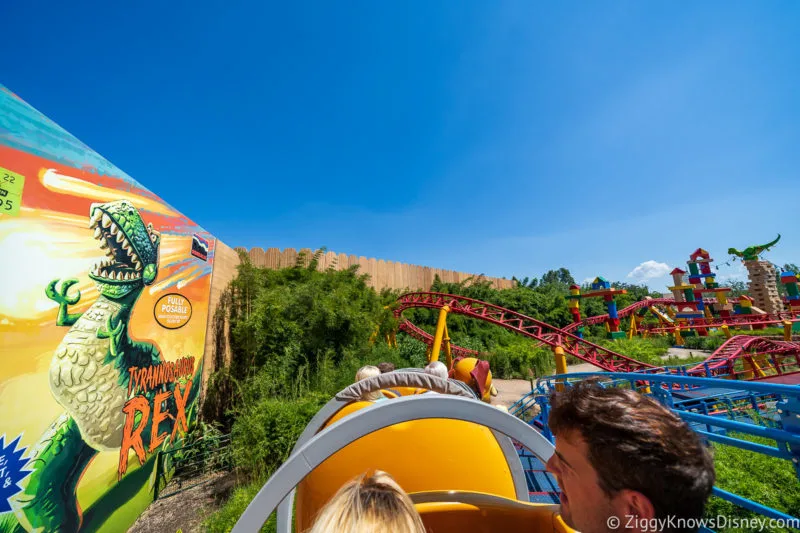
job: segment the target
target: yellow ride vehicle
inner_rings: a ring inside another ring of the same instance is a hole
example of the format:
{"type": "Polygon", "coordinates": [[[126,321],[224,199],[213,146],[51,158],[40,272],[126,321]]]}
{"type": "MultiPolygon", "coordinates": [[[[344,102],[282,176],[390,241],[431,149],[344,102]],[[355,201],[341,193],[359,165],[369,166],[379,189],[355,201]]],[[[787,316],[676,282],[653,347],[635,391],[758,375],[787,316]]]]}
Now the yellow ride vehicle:
{"type": "Polygon", "coordinates": [[[302,533],[311,527],[317,514],[342,485],[357,476],[381,470],[390,474],[409,495],[429,532],[551,532],[566,533],[574,531],[561,520],[558,504],[529,503],[525,474],[514,441],[526,448],[545,463],[554,451],[553,445],[538,432],[521,420],[480,400],[470,388],[457,380],[445,379],[409,369],[391,372],[357,382],[335,395],[308,424],[288,459],[268,481],[250,504],[233,529],[234,533],[257,532],[277,507],[278,533],[291,533],[293,517],[296,533],[302,533]],[[362,401],[376,391],[381,391],[386,400],[362,401]]]}

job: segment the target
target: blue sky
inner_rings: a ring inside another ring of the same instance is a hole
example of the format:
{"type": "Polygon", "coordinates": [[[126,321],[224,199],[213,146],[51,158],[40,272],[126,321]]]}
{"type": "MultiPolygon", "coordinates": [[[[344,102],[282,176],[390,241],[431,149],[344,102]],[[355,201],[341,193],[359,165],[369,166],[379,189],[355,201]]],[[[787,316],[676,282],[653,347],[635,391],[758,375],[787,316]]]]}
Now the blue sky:
{"type": "MultiPolygon", "coordinates": [[[[797,193],[800,158],[800,4],[794,2],[601,3],[505,1],[280,3],[244,0],[237,2],[53,2],[47,8],[32,2],[6,2],[3,8],[5,53],[0,54],[0,82],[231,246],[317,248],[498,276],[537,276],[549,268],[568,267],[579,281],[597,275],[627,281],[634,268],[647,260],[683,268],[691,252],[701,246],[723,263],[729,246],[741,248],[784,236],[767,260],[800,262],[797,193]]],[[[742,268],[721,268],[722,279],[744,275],[742,268]]],[[[664,289],[666,276],[647,280],[653,288],[664,289]]]]}

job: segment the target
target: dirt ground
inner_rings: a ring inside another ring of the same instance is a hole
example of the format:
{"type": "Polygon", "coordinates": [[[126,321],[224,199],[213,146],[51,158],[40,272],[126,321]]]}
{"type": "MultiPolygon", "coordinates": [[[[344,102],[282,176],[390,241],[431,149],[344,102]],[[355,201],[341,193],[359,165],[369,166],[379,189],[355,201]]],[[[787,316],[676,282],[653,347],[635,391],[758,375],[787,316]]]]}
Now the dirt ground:
{"type": "MultiPolygon", "coordinates": [[[[493,383],[499,394],[491,400],[493,405],[501,405],[508,408],[523,396],[531,391],[531,382],[526,380],[516,379],[509,380],[493,379],[493,383]]],[[[568,373],[587,372],[597,372],[599,369],[588,363],[567,366],[568,373]]]]}
{"type": "Polygon", "coordinates": [[[175,533],[180,530],[184,533],[196,533],[201,531],[200,525],[205,518],[219,507],[226,499],[234,485],[234,475],[229,473],[219,473],[211,478],[207,483],[190,488],[179,493],[165,498],[159,498],[155,503],[151,504],[128,531],[130,533],[175,533]]]}
{"type": "MultiPolygon", "coordinates": [[[[498,395],[492,399],[492,405],[502,405],[508,408],[524,395],[531,391],[531,383],[526,380],[509,380],[493,379],[493,383],[498,391],[498,395]]],[[[705,355],[706,357],[713,352],[700,350],[694,350],[679,348],[670,348],[665,357],[672,356],[682,359],[686,359],[693,356],[705,355]]],[[[567,366],[568,373],[593,372],[600,371],[596,366],[586,363],[567,366]]]]}

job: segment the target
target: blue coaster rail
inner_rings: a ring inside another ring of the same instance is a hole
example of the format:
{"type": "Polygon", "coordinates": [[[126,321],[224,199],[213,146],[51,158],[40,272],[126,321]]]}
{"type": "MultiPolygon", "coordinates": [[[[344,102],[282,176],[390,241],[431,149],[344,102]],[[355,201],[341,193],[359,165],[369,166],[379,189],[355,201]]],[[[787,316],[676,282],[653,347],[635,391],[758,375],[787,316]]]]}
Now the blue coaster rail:
{"type": "MultiPolygon", "coordinates": [[[[509,412],[532,425],[551,441],[556,442],[548,426],[549,398],[558,385],[569,387],[574,383],[589,378],[601,378],[600,384],[605,387],[624,387],[652,396],[685,420],[693,430],[707,440],[790,461],[800,480],[800,386],[711,378],[690,377],[679,371],[667,374],[595,372],[558,375],[538,379],[534,388],[509,408],[509,412]],[[731,436],[730,432],[761,437],[774,441],[776,445],[770,446],[731,436]]],[[[714,486],[713,492],[715,496],[763,516],[793,523],[800,527],[800,519],[714,486]]],[[[542,475],[550,476],[539,471],[535,478],[540,481],[529,489],[541,502],[542,475]]],[[[557,486],[551,475],[552,501],[558,501],[557,486]]]]}

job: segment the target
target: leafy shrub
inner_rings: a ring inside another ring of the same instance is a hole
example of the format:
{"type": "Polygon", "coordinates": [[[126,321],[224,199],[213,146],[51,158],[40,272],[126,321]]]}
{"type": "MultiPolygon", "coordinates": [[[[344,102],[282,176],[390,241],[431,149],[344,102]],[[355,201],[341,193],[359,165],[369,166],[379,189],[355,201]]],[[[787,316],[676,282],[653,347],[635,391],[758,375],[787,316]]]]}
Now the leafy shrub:
{"type": "Polygon", "coordinates": [[[622,339],[614,340],[602,338],[595,338],[590,340],[594,343],[616,352],[645,363],[661,366],[665,364],[663,358],[667,353],[670,347],[668,338],[664,337],[652,337],[644,338],[636,337],[632,339],[622,339]]]}
{"type": "Polygon", "coordinates": [[[705,350],[710,351],[715,350],[725,342],[726,338],[722,335],[711,335],[706,337],[694,336],[684,337],[684,346],[689,349],[705,350]]]}
{"type": "Polygon", "coordinates": [[[493,376],[503,379],[527,379],[531,372],[535,378],[551,374],[555,367],[554,353],[547,347],[536,347],[533,342],[523,338],[523,340],[507,346],[499,346],[490,353],[487,358],[492,369],[493,376]]]}
{"type": "MultiPolygon", "coordinates": [[[[205,519],[203,525],[206,531],[210,533],[226,533],[230,532],[245,510],[263,485],[264,480],[256,480],[236,488],[222,507],[205,519]]],[[[263,533],[275,533],[277,529],[276,518],[275,512],[273,513],[260,531],[263,533]]]]}
{"type": "Polygon", "coordinates": [[[418,340],[405,335],[397,337],[397,342],[400,354],[405,359],[414,367],[423,367],[427,362],[427,345],[424,343],[418,340]]]}
{"type": "MultiPolygon", "coordinates": [[[[715,468],[717,477],[717,486],[725,490],[793,516],[800,516],[800,487],[792,462],[748,451],[735,447],[714,443],[715,468]]],[[[719,498],[712,497],[706,509],[706,517],[725,516],[729,518],[748,518],[761,516],[719,498]]],[[[729,436],[773,447],[775,442],[764,438],[731,432],[729,436]]],[[[732,533],[737,530],[730,528],[717,530],[718,532],[732,533]]],[[[773,531],[790,531],[786,529],[773,531]]]]}

